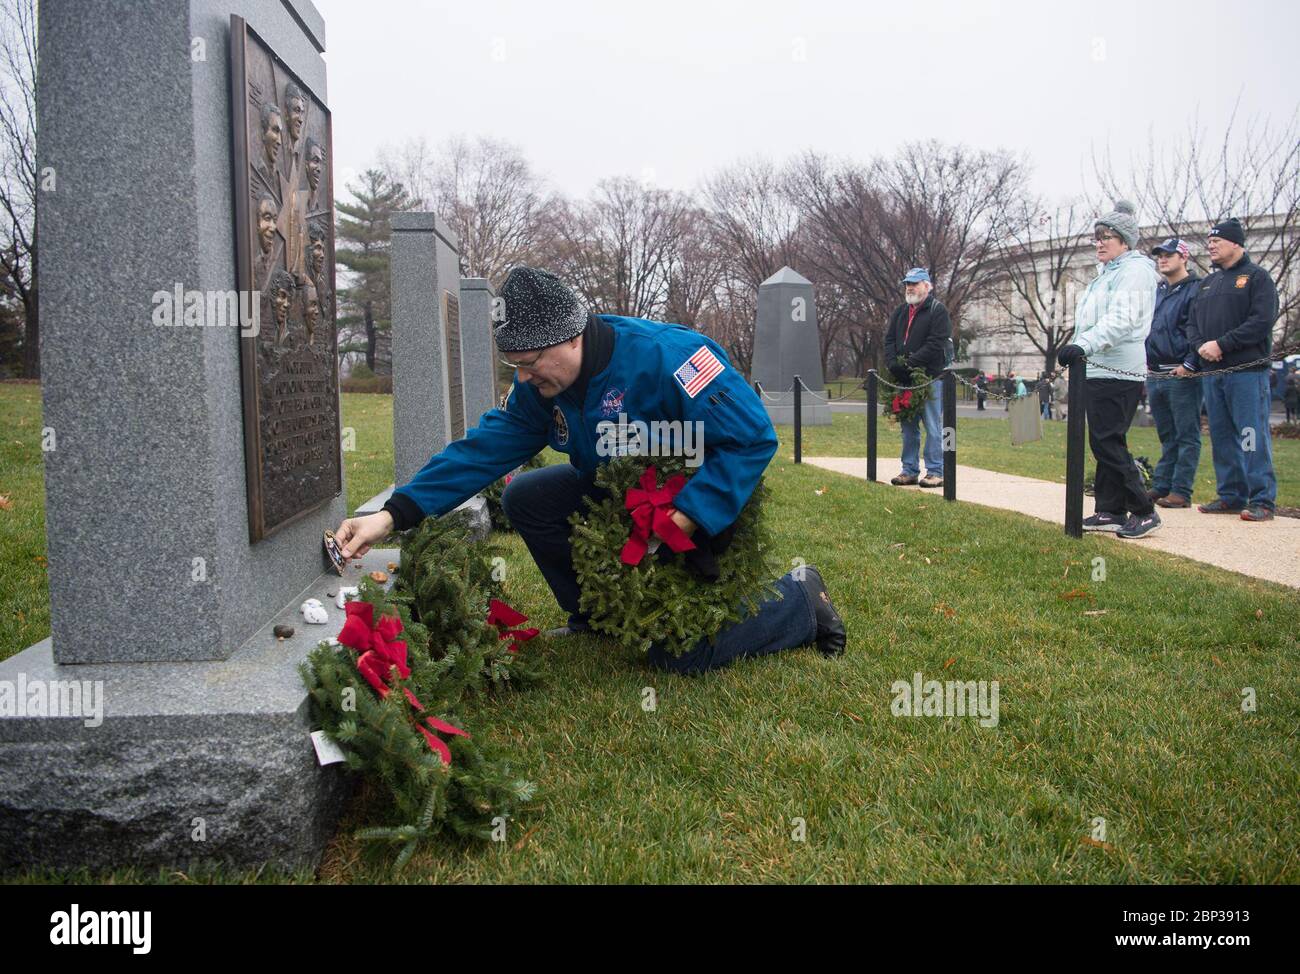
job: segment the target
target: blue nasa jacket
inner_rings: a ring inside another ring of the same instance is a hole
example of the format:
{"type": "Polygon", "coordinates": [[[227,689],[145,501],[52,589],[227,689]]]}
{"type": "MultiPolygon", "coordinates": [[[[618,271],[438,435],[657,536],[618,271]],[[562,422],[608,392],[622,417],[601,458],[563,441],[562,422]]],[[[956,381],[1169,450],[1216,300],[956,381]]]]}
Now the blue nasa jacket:
{"type": "Polygon", "coordinates": [[[396,489],[386,506],[400,531],[427,516],[442,516],[548,446],[569,456],[571,465],[588,474],[610,458],[598,451],[604,423],[605,446],[611,442],[608,424],[618,424],[623,413],[627,423],[672,420],[702,424],[703,460],[673,503],[709,535],[717,535],[732,524],[752,493],[778,446],[775,430],[759,398],[719,345],[703,335],[684,326],[611,315],[592,315],[584,333],[583,368],[578,382],[553,398],[543,398],[533,386],[515,379],[504,407],[485,412],[476,428],[432,457],[410,482],[396,489]]]}

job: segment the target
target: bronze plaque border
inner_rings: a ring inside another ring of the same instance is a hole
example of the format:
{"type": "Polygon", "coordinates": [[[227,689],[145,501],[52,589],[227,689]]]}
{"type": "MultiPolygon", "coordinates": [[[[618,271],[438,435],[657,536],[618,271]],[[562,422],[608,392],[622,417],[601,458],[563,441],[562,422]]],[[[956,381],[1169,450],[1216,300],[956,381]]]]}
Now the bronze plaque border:
{"type": "Polygon", "coordinates": [[[463,339],[459,309],[459,296],[444,288],[442,305],[448,378],[448,405],[450,412],[450,440],[456,440],[465,437],[467,422],[465,403],[465,391],[462,347],[463,339]]]}
{"type": "Polygon", "coordinates": [[[255,291],[252,246],[252,229],[248,201],[250,195],[249,168],[251,153],[248,130],[247,45],[250,34],[262,46],[283,72],[316,100],[324,114],[328,161],[326,175],[329,205],[331,314],[330,327],[333,347],[332,366],[334,390],[338,399],[336,437],[339,441],[336,492],[272,525],[266,525],[262,493],[262,460],[256,337],[239,336],[245,464],[250,544],[262,540],[316,511],[342,494],[344,481],[344,458],[341,444],[342,410],[337,351],[337,288],[334,255],[335,200],[333,184],[332,115],[322,98],[279,57],[274,48],[238,15],[230,15],[230,60],[233,187],[237,289],[245,294],[255,291]]]}

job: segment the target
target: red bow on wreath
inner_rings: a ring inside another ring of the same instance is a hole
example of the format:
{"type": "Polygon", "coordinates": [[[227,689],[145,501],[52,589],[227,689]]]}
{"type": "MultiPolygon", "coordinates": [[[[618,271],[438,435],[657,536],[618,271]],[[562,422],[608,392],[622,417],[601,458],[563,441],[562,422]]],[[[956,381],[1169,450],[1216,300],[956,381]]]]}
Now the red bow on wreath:
{"type": "Polygon", "coordinates": [[[540,630],[536,628],[521,629],[508,627],[518,626],[530,618],[499,600],[492,598],[486,622],[498,629],[500,639],[510,638],[512,642],[508,649],[512,653],[517,652],[521,644],[538,635],[540,630]]]}
{"type": "Polygon", "coordinates": [[[895,395],[892,400],[892,412],[897,413],[911,405],[912,391],[908,390],[899,395],[895,395]]]}
{"type": "MultiPolygon", "coordinates": [[[[392,669],[396,668],[400,679],[410,678],[406,642],[394,639],[403,629],[401,619],[393,615],[381,617],[377,625],[373,624],[374,606],[368,602],[353,600],[345,604],[346,621],[337,638],[339,643],[359,652],[357,669],[382,699],[391,691],[388,682],[392,669]]],[[[445,734],[470,737],[469,733],[434,716],[425,716],[426,727],[417,717],[417,726],[432,750],[439,754],[445,764],[451,764],[451,754],[447,744],[430,731],[428,727],[445,734]]],[[[411,689],[404,687],[403,692],[411,706],[419,713],[425,709],[411,689]]]]}
{"type": "Polygon", "coordinates": [[[657,486],[657,472],[655,466],[649,466],[640,477],[638,486],[629,488],[625,497],[625,508],[631,511],[633,526],[631,533],[621,552],[621,559],[625,564],[638,565],[647,552],[652,532],[668,544],[672,551],[679,552],[695,549],[695,545],[670,516],[676,510],[670,503],[685,484],[685,475],[680,473],[669,477],[661,488],[657,486]]]}

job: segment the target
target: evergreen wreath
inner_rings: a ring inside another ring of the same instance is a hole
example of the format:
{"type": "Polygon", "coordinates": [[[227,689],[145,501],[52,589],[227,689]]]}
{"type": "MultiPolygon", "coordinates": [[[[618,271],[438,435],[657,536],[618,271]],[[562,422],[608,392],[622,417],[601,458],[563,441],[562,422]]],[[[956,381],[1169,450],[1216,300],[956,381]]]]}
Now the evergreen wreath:
{"type": "Polygon", "coordinates": [[[507,608],[491,598],[498,585],[488,546],[470,542],[467,520],[457,515],[426,520],[403,541],[400,567],[391,594],[368,578],[360,580],[357,597],[347,603],[348,618],[336,644],[322,641],[299,668],[311,700],[312,720],[344,751],[346,770],[363,775],[368,788],[383,788],[391,797],[381,822],[357,831],[358,839],[400,846],[395,865],[400,870],[421,843],[444,833],[491,840],[495,820],[514,818],[535,800],[536,786],[518,774],[508,759],[483,751],[459,716],[471,696],[536,680],[536,664],[520,646],[533,630],[504,633],[489,621],[489,606],[507,608]]]}
{"type": "MultiPolygon", "coordinates": [[[[890,401],[889,416],[899,423],[921,419],[925,404],[931,397],[933,384],[929,382],[930,377],[923,368],[911,368],[909,372],[909,380],[906,384],[919,388],[896,390],[890,401]]],[[[906,368],[906,364],[903,358],[899,357],[896,363],[906,368]]]]}
{"type": "Polygon", "coordinates": [[[634,531],[634,518],[627,502],[629,490],[638,488],[653,469],[654,487],[661,489],[680,476],[684,483],[695,471],[680,457],[620,456],[598,467],[594,483],[610,493],[604,500],[586,499],[586,509],[570,516],[572,559],[581,588],[580,610],[589,617],[591,626],[628,648],[642,652],[657,643],[671,655],[680,655],[756,609],[763,600],[778,596],[772,541],[762,515],[767,488],[761,479],[731,528],[712,539],[699,530],[694,533],[695,551],[673,552],[668,542],[631,565],[621,555],[634,531]],[[716,580],[705,580],[700,568],[711,574],[716,561],[716,580]]]}

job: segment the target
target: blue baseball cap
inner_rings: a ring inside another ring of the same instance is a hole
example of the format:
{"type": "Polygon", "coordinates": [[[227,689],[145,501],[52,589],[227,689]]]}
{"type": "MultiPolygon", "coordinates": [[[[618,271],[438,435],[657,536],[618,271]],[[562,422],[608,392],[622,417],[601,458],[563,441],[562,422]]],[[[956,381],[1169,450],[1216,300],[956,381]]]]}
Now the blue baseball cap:
{"type": "Polygon", "coordinates": [[[1157,255],[1162,253],[1171,255],[1177,253],[1184,257],[1185,259],[1189,258],[1190,252],[1189,246],[1179,238],[1171,236],[1158,245],[1152,248],[1151,253],[1157,255]]]}
{"type": "Polygon", "coordinates": [[[930,282],[931,279],[927,269],[923,267],[914,267],[909,270],[903,279],[901,283],[905,284],[910,283],[930,282]]]}

